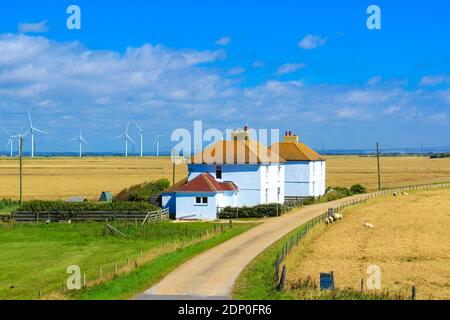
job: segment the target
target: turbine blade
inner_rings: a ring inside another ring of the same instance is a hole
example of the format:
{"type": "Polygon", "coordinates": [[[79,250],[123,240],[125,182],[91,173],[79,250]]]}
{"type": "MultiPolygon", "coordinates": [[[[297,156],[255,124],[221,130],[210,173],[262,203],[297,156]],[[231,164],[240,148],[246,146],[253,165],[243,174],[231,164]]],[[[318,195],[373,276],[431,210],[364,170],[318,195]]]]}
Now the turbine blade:
{"type": "Polygon", "coordinates": [[[80,136],[80,140],[87,145],[88,145],[88,144],[83,137],[80,136]]]}
{"type": "Polygon", "coordinates": [[[138,125],[136,121],[133,121],[135,125],[142,134],[143,130],[139,125],[138,125]]]}
{"type": "Polygon", "coordinates": [[[125,135],[123,134],[120,135],[113,138],[116,139],[118,139],[123,137],[125,135]]]}
{"type": "Polygon", "coordinates": [[[38,132],[42,133],[43,134],[48,134],[46,132],[39,129],[33,127],[32,130],[38,132]]]}
{"type": "Polygon", "coordinates": [[[33,127],[32,123],[31,116],[30,112],[28,110],[28,118],[30,125],[31,129],[33,127]]]}
{"type": "Polygon", "coordinates": [[[130,140],[134,145],[135,143],[131,137],[127,135],[126,138],[130,140]]]}

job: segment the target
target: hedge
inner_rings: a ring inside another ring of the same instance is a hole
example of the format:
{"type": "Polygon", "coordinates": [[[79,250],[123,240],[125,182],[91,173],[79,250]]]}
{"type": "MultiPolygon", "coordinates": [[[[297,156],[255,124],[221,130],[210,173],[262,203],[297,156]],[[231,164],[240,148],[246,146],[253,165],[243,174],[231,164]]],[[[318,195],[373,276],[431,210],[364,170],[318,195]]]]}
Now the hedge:
{"type": "MultiPolygon", "coordinates": [[[[271,204],[265,204],[249,207],[225,207],[219,214],[219,219],[244,218],[253,218],[272,217],[283,214],[293,208],[300,206],[299,203],[291,203],[281,204],[273,203],[271,204]]],[[[331,201],[357,194],[366,193],[367,191],[365,187],[359,184],[351,187],[350,189],[345,187],[328,187],[325,194],[323,196],[316,198],[307,198],[300,202],[304,205],[310,205],[315,203],[319,203],[331,201]]]]}
{"type": "Polygon", "coordinates": [[[146,212],[159,210],[159,208],[147,202],[135,202],[115,201],[107,203],[91,203],[87,202],[81,203],[73,203],[61,201],[50,201],[34,200],[25,202],[23,204],[17,211],[29,211],[33,212],[56,211],[79,212],[90,211],[105,211],[128,212],[133,211],[142,212],[146,212]]]}
{"type": "Polygon", "coordinates": [[[273,217],[278,215],[282,215],[290,209],[290,206],[276,203],[270,204],[263,204],[255,206],[249,207],[238,207],[240,208],[232,207],[225,207],[219,214],[219,219],[227,219],[239,217],[240,218],[252,218],[273,217]]]}
{"type": "Polygon", "coordinates": [[[17,205],[18,203],[18,201],[14,201],[10,199],[0,199],[0,209],[1,209],[13,206],[13,205],[17,205]]]}
{"type": "Polygon", "coordinates": [[[117,194],[116,199],[128,201],[148,201],[151,196],[155,195],[160,193],[169,187],[170,183],[168,179],[163,178],[155,181],[146,182],[142,184],[132,186],[132,187],[123,190],[117,194]]]}

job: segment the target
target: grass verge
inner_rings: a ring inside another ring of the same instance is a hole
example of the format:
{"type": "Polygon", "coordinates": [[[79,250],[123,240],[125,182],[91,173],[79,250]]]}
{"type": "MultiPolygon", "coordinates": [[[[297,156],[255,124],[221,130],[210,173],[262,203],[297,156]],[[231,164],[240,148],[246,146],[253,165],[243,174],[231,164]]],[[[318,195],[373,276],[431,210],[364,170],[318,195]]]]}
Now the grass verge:
{"type": "Polygon", "coordinates": [[[107,282],[73,293],[69,297],[73,299],[91,300],[129,299],[149,288],[160,280],[166,275],[191,258],[240,234],[255,226],[255,224],[245,224],[235,225],[230,229],[211,238],[202,242],[159,256],[151,261],[140,266],[136,269],[128,273],[118,276],[107,282]]]}

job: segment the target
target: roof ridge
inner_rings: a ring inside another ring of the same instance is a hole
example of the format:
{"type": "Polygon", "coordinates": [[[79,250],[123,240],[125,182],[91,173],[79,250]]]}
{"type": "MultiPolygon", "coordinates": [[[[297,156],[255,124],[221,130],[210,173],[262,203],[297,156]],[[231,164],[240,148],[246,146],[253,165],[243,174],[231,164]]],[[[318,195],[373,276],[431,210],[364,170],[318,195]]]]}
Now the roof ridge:
{"type": "Polygon", "coordinates": [[[215,191],[219,191],[218,190],[214,185],[207,177],[207,176],[211,176],[214,180],[214,176],[213,178],[212,175],[207,172],[203,173],[202,176],[203,178],[209,186],[215,191]]]}

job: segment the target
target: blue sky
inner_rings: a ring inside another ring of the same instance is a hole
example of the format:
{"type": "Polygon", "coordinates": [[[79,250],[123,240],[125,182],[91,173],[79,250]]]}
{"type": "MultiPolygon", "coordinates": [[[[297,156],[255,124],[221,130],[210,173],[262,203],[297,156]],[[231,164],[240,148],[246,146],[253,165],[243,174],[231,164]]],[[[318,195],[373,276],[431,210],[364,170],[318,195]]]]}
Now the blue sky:
{"type": "MultiPolygon", "coordinates": [[[[152,130],[166,134],[160,145],[168,149],[170,132],[176,128],[191,128],[194,120],[204,120],[204,126],[222,129],[242,126],[246,121],[254,128],[276,128],[295,131],[310,145],[321,148],[323,142],[327,148],[369,148],[378,140],[387,147],[402,146],[449,146],[450,102],[450,4],[445,1],[228,1],[16,1],[2,2],[0,17],[0,127],[16,131],[26,123],[26,111],[31,110],[35,125],[50,134],[38,137],[38,151],[76,151],[76,144],[69,141],[82,126],[91,151],[120,151],[123,142],[111,139],[123,131],[127,121],[137,120],[145,131],[145,151],[154,152],[152,130]],[[366,28],[366,9],[372,3],[381,7],[383,29],[374,31],[366,28]],[[82,30],[66,29],[66,7],[75,3],[81,8],[82,30]]],[[[1,135],[0,150],[6,149],[7,136],[1,135]]],[[[137,130],[131,132],[137,139],[137,130]]]]}

